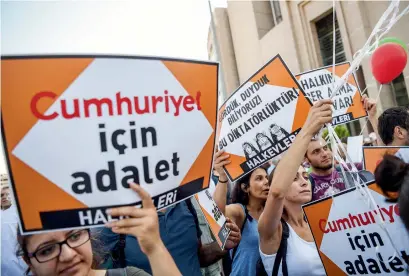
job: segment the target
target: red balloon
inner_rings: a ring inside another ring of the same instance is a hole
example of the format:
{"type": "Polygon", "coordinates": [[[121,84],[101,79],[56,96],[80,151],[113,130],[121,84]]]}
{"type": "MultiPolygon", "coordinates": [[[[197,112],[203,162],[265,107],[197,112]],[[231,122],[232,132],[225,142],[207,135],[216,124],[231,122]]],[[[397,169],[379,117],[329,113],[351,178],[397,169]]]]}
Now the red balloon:
{"type": "Polygon", "coordinates": [[[402,46],[396,43],[386,43],[377,48],[373,54],[371,60],[372,72],[376,80],[382,84],[389,83],[400,75],[404,69],[407,63],[407,54],[402,46]]]}

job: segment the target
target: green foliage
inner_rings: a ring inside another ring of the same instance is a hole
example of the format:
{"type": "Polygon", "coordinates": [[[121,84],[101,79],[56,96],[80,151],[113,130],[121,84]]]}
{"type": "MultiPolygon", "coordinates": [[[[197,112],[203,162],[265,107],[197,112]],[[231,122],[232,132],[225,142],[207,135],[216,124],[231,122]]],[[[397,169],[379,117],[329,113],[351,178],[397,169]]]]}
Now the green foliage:
{"type": "MultiPolygon", "coordinates": [[[[342,139],[344,137],[349,137],[350,135],[348,128],[347,129],[346,125],[339,125],[335,127],[335,131],[340,139],[342,139]]],[[[322,136],[324,139],[326,138],[328,134],[328,130],[326,129],[325,129],[322,136]]]]}

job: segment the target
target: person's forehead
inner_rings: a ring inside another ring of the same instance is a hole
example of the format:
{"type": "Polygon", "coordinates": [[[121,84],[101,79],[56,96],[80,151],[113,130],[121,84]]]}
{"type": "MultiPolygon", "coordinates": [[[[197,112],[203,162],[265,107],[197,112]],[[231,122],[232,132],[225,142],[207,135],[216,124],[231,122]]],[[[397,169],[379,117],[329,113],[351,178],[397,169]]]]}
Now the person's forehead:
{"type": "Polygon", "coordinates": [[[308,147],[308,150],[311,151],[325,147],[327,144],[325,140],[323,139],[318,139],[320,140],[311,141],[308,147]]]}
{"type": "Polygon", "coordinates": [[[257,168],[252,174],[252,176],[265,175],[267,174],[265,170],[266,169],[261,168],[257,168]]]}
{"type": "Polygon", "coordinates": [[[55,241],[56,242],[64,240],[70,231],[66,230],[68,231],[59,231],[46,233],[36,234],[32,235],[27,238],[27,245],[30,246],[35,247],[43,243],[51,241],[55,241]]]}

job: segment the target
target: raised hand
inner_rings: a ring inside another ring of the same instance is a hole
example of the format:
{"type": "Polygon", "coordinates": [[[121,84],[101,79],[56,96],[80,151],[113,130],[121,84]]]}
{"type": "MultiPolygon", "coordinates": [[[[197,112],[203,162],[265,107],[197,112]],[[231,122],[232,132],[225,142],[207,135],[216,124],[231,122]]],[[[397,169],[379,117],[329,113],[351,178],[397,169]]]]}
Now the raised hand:
{"type": "Polygon", "coordinates": [[[320,100],[314,103],[310,110],[307,118],[302,129],[306,133],[310,135],[314,135],[327,123],[332,123],[332,101],[329,99],[323,99],[325,100],[320,100]]]}
{"type": "Polygon", "coordinates": [[[158,218],[157,212],[150,195],[142,188],[138,185],[134,184],[130,184],[131,189],[138,193],[142,201],[143,207],[141,208],[137,208],[133,206],[114,208],[107,211],[112,217],[123,216],[127,216],[127,218],[109,223],[105,226],[111,228],[114,233],[121,234],[132,235],[136,237],[143,253],[144,253],[148,256],[153,253],[158,249],[163,249],[164,247],[163,243],[160,238],[158,218]]]}
{"type": "Polygon", "coordinates": [[[237,247],[241,239],[241,233],[239,228],[230,218],[226,217],[227,224],[226,225],[231,231],[229,236],[227,240],[225,245],[225,249],[228,250],[237,247]]]}
{"type": "Polygon", "coordinates": [[[371,118],[375,118],[375,117],[377,113],[377,105],[375,100],[367,97],[368,96],[364,95],[362,97],[362,102],[366,111],[368,112],[368,116],[371,118]]]}
{"type": "Polygon", "coordinates": [[[219,174],[219,178],[222,182],[223,181],[227,180],[227,176],[223,168],[226,165],[230,164],[231,162],[232,161],[228,160],[230,156],[229,154],[226,154],[224,150],[219,150],[221,151],[217,151],[214,157],[214,168],[219,174]]]}

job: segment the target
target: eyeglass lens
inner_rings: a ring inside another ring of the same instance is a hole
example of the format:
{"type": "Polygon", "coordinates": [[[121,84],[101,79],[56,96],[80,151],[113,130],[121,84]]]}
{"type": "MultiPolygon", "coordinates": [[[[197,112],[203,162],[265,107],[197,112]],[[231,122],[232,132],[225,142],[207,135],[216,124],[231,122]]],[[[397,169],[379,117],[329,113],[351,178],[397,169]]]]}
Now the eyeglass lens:
{"type": "Polygon", "coordinates": [[[34,255],[39,262],[45,262],[55,258],[59,256],[61,252],[61,248],[62,244],[66,243],[69,247],[73,248],[81,246],[89,240],[89,232],[86,230],[81,230],[71,234],[64,242],[60,243],[51,244],[43,247],[37,250],[34,255]]]}

